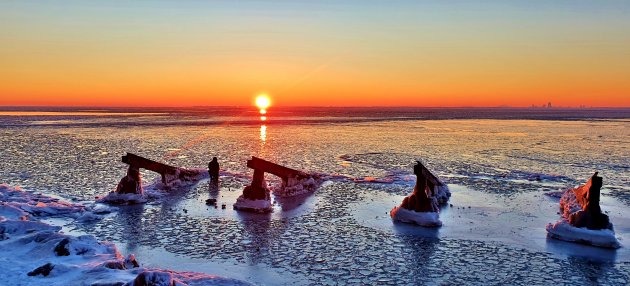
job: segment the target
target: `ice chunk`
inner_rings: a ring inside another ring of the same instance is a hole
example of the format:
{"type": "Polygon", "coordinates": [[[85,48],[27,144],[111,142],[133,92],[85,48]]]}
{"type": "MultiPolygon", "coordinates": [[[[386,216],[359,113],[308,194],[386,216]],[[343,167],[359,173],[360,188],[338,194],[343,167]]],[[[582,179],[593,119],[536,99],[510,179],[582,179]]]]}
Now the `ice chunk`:
{"type": "Polygon", "coordinates": [[[0,222],[0,240],[6,239],[13,236],[18,236],[31,233],[45,231],[53,231],[55,232],[61,230],[61,227],[56,226],[52,226],[45,223],[34,221],[23,221],[8,220],[0,222]]]}
{"type": "Polygon", "coordinates": [[[274,195],[281,197],[287,197],[300,195],[314,191],[321,186],[322,182],[324,181],[321,176],[317,175],[300,175],[298,176],[292,176],[287,179],[286,183],[284,182],[278,187],[273,189],[274,195]]]}
{"type": "Polygon", "coordinates": [[[125,285],[128,286],[143,286],[147,285],[164,286],[169,286],[182,285],[181,282],[177,283],[176,282],[172,274],[168,272],[158,271],[145,271],[138,274],[136,278],[131,282],[125,285]]]}
{"type": "Polygon", "coordinates": [[[413,223],[417,224],[421,226],[430,227],[438,227],[442,225],[442,223],[439,218],[439,212],[418,212],[411,210],[409,210],[399,206],[397,206],[390,211],[390,215],[393,220],[408,223],[413,223]]]}
{"type": "Polygon", "coordinates": [[[609,248],[620,248],[621,246],[617,239],[616,239],[614,231],[610,229],[592,230],[585,228],[580,228],[572,226],[569,222],[563,219],[553,224],[548,224],[546,228],[549,237],[566,241],[580,243],[609,248]]]}
{"type": "MultiPolygon", "coordinates": [[[[83,205],[64,202],[56,198],[25,191],[19,188],[13,188],[3,183],[0,187],[0,200],[8,216],[10,211],[14,215],[18,214],[17,212],[8,210],[16,208],[31,215],[38,216],[56,216],[73,215],[77,213],[83,212],[85,207],[83,205]]],[[[0,208],[0,216],[4,216],[1,212],[3,211],[0,208]]]]}
{"type": "Polygon", "coordinates": [[[16,207],[10,205],[6,203],[2,202],[1,204],[0,202],[0,217],[4,217],[5,219],[16,220],[23,219],[27,219],[29,215],[28,213],[16,207]]]}
{"type": "Polygon", "coordinates": [[[271,200],[266,199],[256,200],[251,200],[244,197],[244,195],[241,195],[234,204],[234,209],[239,210],[256,212],[265,213],[272,211],[272,207],[271,200]]]}
{"type": "Polygon", "coordinates": [[[98,198],[95,202],[102,203],[106,203],[118,205],[138,204],[148,202],[148,196],[143,193],[139,194],[129,193],[118,193],[113,191],[104,197],[98,198]]]}

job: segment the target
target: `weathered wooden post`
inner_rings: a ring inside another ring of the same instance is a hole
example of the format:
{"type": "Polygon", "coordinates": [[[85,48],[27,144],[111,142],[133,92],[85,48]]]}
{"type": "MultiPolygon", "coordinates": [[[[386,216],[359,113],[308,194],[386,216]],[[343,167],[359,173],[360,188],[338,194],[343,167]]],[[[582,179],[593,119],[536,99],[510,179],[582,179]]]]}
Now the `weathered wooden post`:
{"type": "Polygon", "coordinates": [[[451,195],[446,186],[421,163],[418,161],[414,168],[414,173],[416,176],[416,183],[412,194],[404,198],[400,206],[394,207],[390,212],[390,216],[395,220],[414,223],[424,226],[441,226],[441,222],[439,219],[439,202],[438,197],[444,197],[446,202],[451,195]]]}
{"type": "Polygon", "coordinates": [[[115,193],[126,194],[142,194],[143,192],[141,176],[138,168],[134,166],[130,165],[128,168],[127,175],[121,179],[116,189],[115,193]]]}
{"type": "MultiPolygon", "coordinates": [[[[576,227],[585,227],[593,230],[606,229],[611,227],[608,216],[601,211],[600,202],[600,190],[603,185],[603,178],[598,176],[598,172],[594,172],[596,173],[583,185],[572,190],[581,210],[575,211],[568,216],[569,223],[576,227]]],[[[570,202],[564,202],[565,206],[560,208],[562,209],[569,207],[570,202]]]]}

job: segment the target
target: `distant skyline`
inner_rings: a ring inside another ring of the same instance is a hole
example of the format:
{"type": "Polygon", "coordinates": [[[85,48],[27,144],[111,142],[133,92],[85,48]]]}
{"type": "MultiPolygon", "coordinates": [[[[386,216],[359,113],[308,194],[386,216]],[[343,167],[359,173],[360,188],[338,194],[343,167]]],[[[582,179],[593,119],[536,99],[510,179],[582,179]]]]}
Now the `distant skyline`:
{"type": "Polygon", "coordinates": [[[249,106],[258,93],[268,93],[274,106],[416,106],[420,107],[495,106],[529,107],[552,103],[554,107],[630,107],[630,1],[451,1],[165,1],[22,1],[0,1],[0,106],[249,106]]]}

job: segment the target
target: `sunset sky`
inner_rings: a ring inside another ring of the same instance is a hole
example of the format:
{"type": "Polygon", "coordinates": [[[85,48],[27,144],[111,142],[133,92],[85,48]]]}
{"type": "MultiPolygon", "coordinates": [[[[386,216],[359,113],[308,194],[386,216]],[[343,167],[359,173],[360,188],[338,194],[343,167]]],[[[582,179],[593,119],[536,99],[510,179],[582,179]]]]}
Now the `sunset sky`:
{"type": "Polygon", "coordinates": [[[0,1],[0,105],[159,106],[251,105],[256,94],[266,92],[276,106],[527,106],[551,102],[557,106],[630,106],[630,1],[473,1],[323,1],[21,1],[0,1]]]}

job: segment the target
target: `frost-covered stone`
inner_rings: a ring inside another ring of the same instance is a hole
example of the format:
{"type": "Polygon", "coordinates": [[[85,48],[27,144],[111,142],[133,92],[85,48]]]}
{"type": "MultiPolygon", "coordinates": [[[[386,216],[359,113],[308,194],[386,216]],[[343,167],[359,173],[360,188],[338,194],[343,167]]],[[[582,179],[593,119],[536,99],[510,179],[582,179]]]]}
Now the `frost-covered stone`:
{"type": "Polygon", "coordinates": [[[141,175],[139,169],[133,166],[129,166],[126,176],[121,179],[116,188],[115,192],[119,194],[142,194],[143,192],[141,175]]]}

